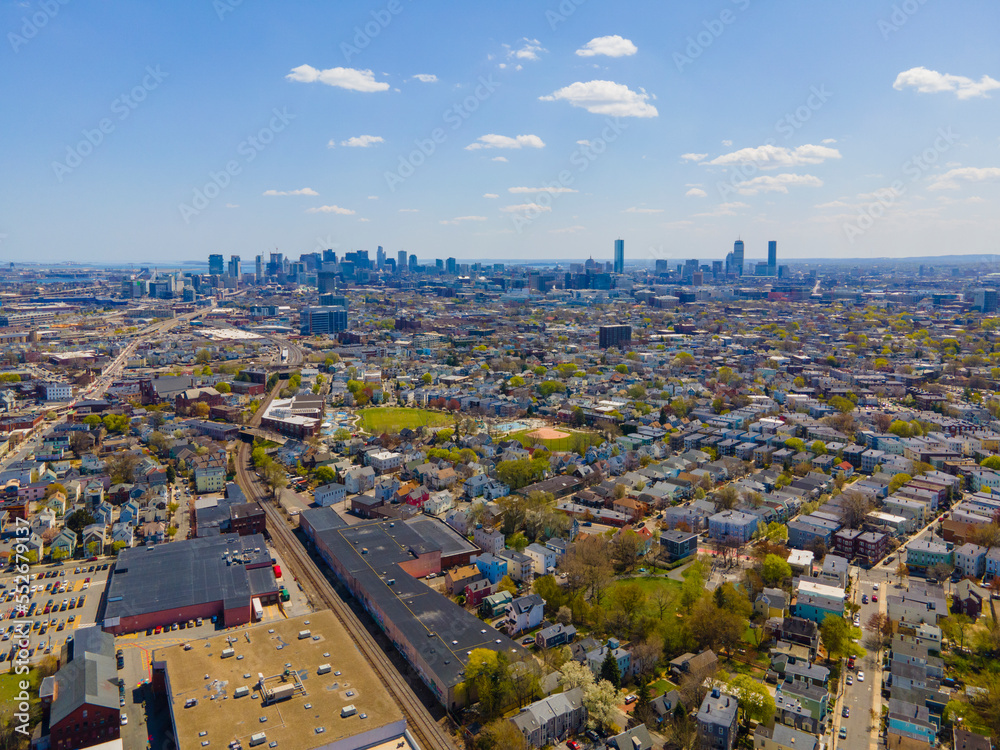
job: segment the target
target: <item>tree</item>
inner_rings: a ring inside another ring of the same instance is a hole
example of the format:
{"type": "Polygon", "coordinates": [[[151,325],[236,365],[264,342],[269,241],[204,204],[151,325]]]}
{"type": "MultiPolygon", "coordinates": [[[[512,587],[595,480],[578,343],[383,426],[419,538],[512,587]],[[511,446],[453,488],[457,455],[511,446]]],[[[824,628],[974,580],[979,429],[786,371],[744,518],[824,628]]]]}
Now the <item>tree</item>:
{"type": "Polygon", "coordinates": [[[92,436],[86,431],[77,430],[70,433],[69,444],[70,447],[78,458],[83,456],[92,447],[93,441],[92,436]]]}
{"type": "Polygon", "coordinates": [[[1000,456],[996,455],[991,455],[981,461],[980,466],[995,471],[1000,470],[1000,456]]]}
{"type": "Polygon", "coordinates": [[[872,507],[868,495],[860,492],[853,491],[843,492],[841,503],[843,524],[851,529],[858,529],[864,521],[872,507]]]}
{"type": "Polygon", "coordinates": [[[606,653],[598,674],[598,679],[602,681],[606,681],[612,684],[616,689],[621,687],[621,672],[616,658],[612,649],[606,647],[606,653]]]}
{"type": "Polygon", "coordinates": [[[330,484],[335,482],[337,478],[336,471],[328,466],[319,466],[313,471],[313,475],[319,484],[322,485],[330,484]]]}
{"type": "Polygon", "coordinates": [[[606,538],[593,536],[589,536],[576,542],[572,549],[565,555],[562,568],[567,575],[567,586],[571,591],[586,590],[591,600],[599,604],[604,590],[612,580],[613,572],[609,551],[609,544],[606,538]]]}
{"type": "Polygon", "coordinates": [[[129,423],[129,417],[123,414],[106,414],[102,419],[103,426],[110,433],[122,434],[128,429],[129,423]]]}
{"type": "Polygon", "coordinates": [[[609,681],[601,679],[584,688],[583,702],[590,718],[597,725],[603,728],[608,728],[613,724],[618,715],[618,707],[622,701],[619,689],[609,681]]]}
{"type": "Polygon", "coordinates": [[[524,735],[513,722],[502,719],[497,719],[485,725],[477,737],[476,746],[477,750],[530,750],[530,746],[524,735]]]}
{"type": "Polygon", "coordinates": [[[513,688],[508,668],[508,661],[505,653],[482,648],[472,650],[466,666],[465,683],[478,698],[481,716],[488,721],[500,715],[508,702],[513,688]]]}
{"type": "Polygon", "coordinates": [[[139,456],[132,452],[126,451],[121,451],[108,458],[106,462],[106,468],[113,484],[124,483],[130,483],[134,481],[134,471],[140,460],[139,456]]]}
{"type": "Polygon", "coordinates": [[[912,480],[911,474],[901,472],[894,475],[890,481],[889,488],[889,495],[893,494],[912,480]]]}
{"type": "Polygon", "coordinates": [[[579,687],[586,688],[593,685],[595,681],[594,675],[588,666],[579,662],[573,661],[567,661],[561,669],[563,686],[566,691],[579,687]]]}
{"type": "Polygon", "coordinates": [[[535,578],[532,585],[533,592],[537,594],[545,601],[547,613],[556,612],[567,600],[566,593],[556,580],[554,576],[550,574],[535,578]]]}
{"type": "Polygon", "coordinates": [[[828,404],[830,407],[836,409],[842,413],[846,414],[851,412],[856,408],[854,403],[845,397],[839,396],[835,396],[829,399],[828,404]]]}
{"type": "Polygon", "coordinates": [[[906,564],[900,561],[896,568],[895,573],[901,585],[905,584],[906,579],[908,576],[908,568],[906,564]]]}
{"type": "Polygon", "coordinates": [[[513,596],[517,596],[517,586],[511,578],[506,574],[497,585],[497,591],[507,591],[513,596]]]}
{"type": "Polygon", "coordinates": [[[715,501],[717,510],[721,511],[734,509],[739,500],[739,494],[735,487],[731,485],[726,485],[715,492],[712,498],[715,501]]]}
{"type": "Polygon", "coordinates": [[[932,582],[938,582],[947,579],[955,569],[954,566],[944,562],[938,562],[928,568],[926,572],[927,579],[932,582]]]}
{"type": "Polygon", "coordinates": [[[791,566],[783,559],[777,555],[773,554],[768,554],[762,563],[761,574],[766,584],[770,586],[774,586],[791,577],[792,573],[791,566]]]}
{"type": "Polygon", "coordinates": [[[211,361],[211,353],[206,349],[201,349],[197,351],[195,357],[195,361],[197,364],[204,365],[211,361]]]}
{"type": "Polygon", "coordinates": [[[767,723],[772,720],[775,710],[775,701],[763,683],[758,681],[748,674],[737,674],[731,678],[728,684],[730,692],[736,696],[744,713],[744,718],[747,728],[752,720],[762,723],[767,723]]]}
{"type": "Polygon", "coordinates": [[[68,496],[65,486],[57,482],[53,482],[46,487],[43,495],[43,499],[47,499],[58,493],[68,496]]]}
{"type": "Polygon", "coordinates": [[[823,645],[827,652],[828,660],[836,660],[845,655],[850,641],[850,627],[843,617],[827,614],[820,626],[820,634],[823,645]]]}
{"type": "Polygon", "coordinates": [[[609,621],[622,638],[630,638],[636,623],[636,619],[641,611],[646,599],[645,591],[637,584],[631,583],[616,587],[613,591],[609,613],[609,621]]]}
{"type": "Polygon", "coordinates": [[[222,394],[228,394],[232,392],[231,386],[226,382],[220,382],[215,385],[217,391],[222,394]]]}
{"type": "Polygon", "coordinates": [[[176,470],[172,464],[167,464],[165,471],[167,482],[172,485],[176,480],[177,474],[176,470]]]}
{"type": "Polygon", "coordinates": [[[628,529],[617,532],[611,541],[611,551],[616,566],[620,571],[629,572],[633,571],[637,566],[643,552],[645,542],[635,531],[628,529]]]}
{"type": "Polygon", "coordinates": [[[879,612],[873,612],[867,622],[867,627],[871,633],[871,641],[877,648],[881,648],[887,644],[888,639],[891,635],[891,623],[888,616],[879,612]]]}
{"type": "Polygon", "coordinates": [[[286,472],[275,462],[269,460],[262,468],[261,472],[264,483],[271,490],[272,496],[276,496],[277,491],[285,481],[286,477],[286,472]]]}

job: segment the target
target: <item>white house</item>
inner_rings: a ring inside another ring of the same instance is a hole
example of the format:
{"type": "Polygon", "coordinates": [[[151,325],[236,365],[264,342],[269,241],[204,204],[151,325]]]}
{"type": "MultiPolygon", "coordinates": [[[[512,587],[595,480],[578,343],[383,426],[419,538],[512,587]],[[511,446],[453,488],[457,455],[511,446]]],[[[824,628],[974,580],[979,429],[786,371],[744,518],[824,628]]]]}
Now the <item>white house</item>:
{"type": "Polygon", "coordinates": [[[507,606],[506,614],[508,635],[513,636],[532,629],[540,625],[543,619],[545,602],[538,594],[531,594],[513,599],[507,606]]]}
{"type": "Polygon", "coordinates": [[[356,467],[346,472],[345,477],[345,483],[348,494],[359,494],[370,490],[374,487],[375,475],[374,468],[370,467],[356,467]]]}
{"type": "Polygon", "coordinates": [[[369,465],[379,474],[386,473],[397,470],[402,466],[403,460],[402,454],[390,451],[380,451],[368,455],[369,465]]]}
{"type": "Polygon", "coordinates": [[[380,476],[376,481],[374,489],[374,494],[376,498],[385,502],[390,502],[401,484],[395,474],[380,476]]]}
{"type": "Polygon", "coordinates": [[[44,392],[44,398],[48,401],[67,401],[72,399],[73,395],[73,390],[71,385],[64,383],[47,382],[42,384],[42,388],[44,392]]]}
{"type": "Polygon", "coordinates": [[[446,516],[445,522],[461,535],[465,537],[468,533],[469,519],[468,514],[465,510],[453,509],[446,516]]]}
{"type": "Polygon", "coordinates": [[[431,515],[437,515],[452,508],[453,506],[453,500],[450,492],[446,491],[439,491],[441,492],[432,493],[424,503],[423,507],[424,513],[431,515]]]}
{"type": "Polygon", "coordinates": [[[344,484],[331,483],[316,488],[314,495],[315,500],[318,505],[325,507],[346,501],[347,488],[344,484]]]}
{"type": "Polygon", "coordinates": [[[537,543],[532,543],[525,548],[524,554],[532,559],[534,574],[538,576],[546,575],[550,570],[555,568],[556,560],[555,552],[537,543]]]}

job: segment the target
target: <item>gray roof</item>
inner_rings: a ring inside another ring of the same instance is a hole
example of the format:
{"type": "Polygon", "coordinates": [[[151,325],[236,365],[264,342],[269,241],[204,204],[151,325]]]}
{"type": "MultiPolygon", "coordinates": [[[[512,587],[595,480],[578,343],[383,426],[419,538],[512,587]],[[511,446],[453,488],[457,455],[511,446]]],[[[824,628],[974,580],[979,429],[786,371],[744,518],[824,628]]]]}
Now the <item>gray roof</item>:
{"type": "Polygon", "coordinates": [[[56,696],[51,708],[50,725],[55,725],[82,705],[100,706],[114,709],[118,708],[117,672],[114,657],[114,637],[101,631],[98,627],[78,629],[68,647],[69,661],[54,676],[56,696]]]}
{"type": "Polygon", "coordinates": [[[730,727],[735,721],[738,709],[738,699],[734,696],[720,692],[718,696],[714,695],[715,691],[711,691],[705,697],[699,709],[698,716],[699,722],[730,727]]]}
{"type": "Polygon", "coordinates": [[[256,587],[268,591],[278,591],[270,564],[271,557],[263,537],[259,534],[244,536],[227,534],[168,543],[151,547],[140,547],[124,550],[120,553],[107,586],[107,604],[104,616],[105,622],[116,617],[129,617],[147,613],[220,601],[248,603],[256,587]],[[254,573],[253,587],[247,566],[261,566],[263,573],[254,573]]]}
{"type": "Polygon", "coordinates": [[[582,706],[583,698],[582,688],[577,687],[563,693],[555,694],[531,704],[510,720],[524,733],[530,733],[546,723],[553,716],[568,715],[582,706]]]}

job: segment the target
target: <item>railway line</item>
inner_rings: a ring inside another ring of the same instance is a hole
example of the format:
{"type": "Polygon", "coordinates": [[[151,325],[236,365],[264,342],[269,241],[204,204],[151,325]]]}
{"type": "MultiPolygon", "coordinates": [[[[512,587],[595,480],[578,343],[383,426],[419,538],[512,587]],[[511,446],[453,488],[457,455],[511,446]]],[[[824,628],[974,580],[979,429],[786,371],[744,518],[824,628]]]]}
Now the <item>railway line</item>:
{"type": "MultiPolygon", "coordinates": [[[[296,537],[283,516],[267,499],[266,492],[249,466],[250,446],[243,442],[237,451],[237,480],[249,499],[258,503],[266,513],[268,529],[273,543],[286,563],[291,566],[309,599],[330,609],[340,621],[347,633],[378,674],[406,718],[409,731],[423,750],[455,750],[455,745],[446,730],[437,723],[410,688],[407,682],[347,604],[341,599],[325,576],[296,537]]],[[[260,416],[278,392],[279,384],[271,392],[251,421],[250,426],[259,426],[260,416]]]]}

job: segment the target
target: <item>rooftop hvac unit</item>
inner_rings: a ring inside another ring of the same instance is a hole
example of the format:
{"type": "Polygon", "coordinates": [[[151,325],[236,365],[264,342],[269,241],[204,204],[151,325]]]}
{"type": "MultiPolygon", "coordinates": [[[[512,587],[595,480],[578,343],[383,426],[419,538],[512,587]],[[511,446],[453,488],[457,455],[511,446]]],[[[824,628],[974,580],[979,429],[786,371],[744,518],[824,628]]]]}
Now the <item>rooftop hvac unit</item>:
{"type": "Polygon", "coordinates": [[[233,648],[227,648],[222,651],[221,656],[223,659],[231,657],[235,655],[235,652],[233,648]]]}
{"type": "Polygon", "coordinates": [[[352,704],[343,707],[341,711],[341,717],[344,718],[352,716],[356,714],[358,709],[352,704]]]}
{"type": "Polygon", "coordinates": [[[265,743],[267,741],[265,732],[261,732],[252,735],[248,744],[252,747],[265,743]]]}
{"type": "Polygon", "coordinates": [[[327,663],[328,664],[323,664],[319,666],[317,670],[317,674],[320,675],[326,674],[332,671],[331,665],[327,663]]]}
{"type": "Polygon", "coordinates": [[[301,640],[306,639],[311,637],[311,630],[302,630],[298,632],[298,639],[301,640]]]}

